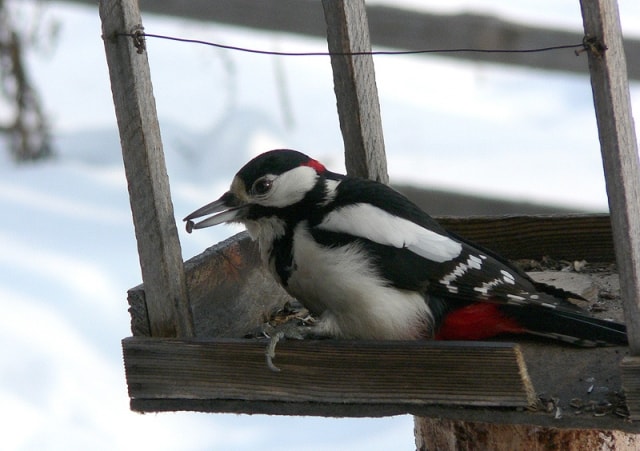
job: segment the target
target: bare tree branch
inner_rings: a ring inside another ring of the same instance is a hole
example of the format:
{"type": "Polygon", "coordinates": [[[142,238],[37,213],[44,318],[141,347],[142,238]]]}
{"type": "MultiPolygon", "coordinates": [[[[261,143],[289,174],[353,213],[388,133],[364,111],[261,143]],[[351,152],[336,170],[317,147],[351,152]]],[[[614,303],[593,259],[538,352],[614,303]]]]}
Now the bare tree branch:
{"type": "Polygon", "coordinates": [[[51,143],[49,127],[42,109],[41,102],[37,92],[30,81],[24,61],[24,40],[20,30],[13,22],[10,12],[4,1],[0,0],[0,98],[9,105],[13,116],[7,124],[0,124],[0,133],[4,134],[9,140],[9,150],[14,160],[19,162],[32,161],[48,157],[53,154],[51,143]]]}

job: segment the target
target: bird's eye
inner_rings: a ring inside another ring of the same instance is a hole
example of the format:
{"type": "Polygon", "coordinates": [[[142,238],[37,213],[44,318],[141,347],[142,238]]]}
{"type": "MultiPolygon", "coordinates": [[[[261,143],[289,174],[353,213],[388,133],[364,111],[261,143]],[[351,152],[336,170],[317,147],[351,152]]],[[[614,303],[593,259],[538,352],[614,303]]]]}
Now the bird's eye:
{"type": "Polygon", "coordinates": [[[272,185],[272,180],[271,180],[263,178],[258,180],[254,183],[252,187],[252,191],[254,194],[261,195],[265,194],[271,189],[272,185]]]}

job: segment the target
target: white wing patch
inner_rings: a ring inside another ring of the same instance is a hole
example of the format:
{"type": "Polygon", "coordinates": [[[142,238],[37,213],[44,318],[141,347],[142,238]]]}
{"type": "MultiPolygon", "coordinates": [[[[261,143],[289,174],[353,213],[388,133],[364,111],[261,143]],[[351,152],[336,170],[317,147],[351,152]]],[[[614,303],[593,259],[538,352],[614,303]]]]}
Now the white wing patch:
{"type": "Polygon", "coordinates": [[[348,234],[368,239],[379,244],[392,246],[398,248],[405,248],[418,255],[434,262],[444,262],[456,258],[462,250],[462,244],[450,238],[427,229],[405,219],[394,216],[379,208],[369,204],[361,203],[344,207],[329,213],[318,227],[324,230],[348,234]]]}
{"type": "MultiPolygon", "coordinates": [[[[493,289],[498,286],[506,284],[515,285],[515,277],[510,273],[504,270],[500,270],[502,277],[496,278],[490,281],[484,283],[479,287],[474,287],[474,291],[478,292],[484,297],[489,297],[489,291],[493,289]]],[[[510,300],[517,303],[518,299],[515,297],[511,297],[510,300]]]]}
{"type": "Polygon", "coordinates": [[[471,269],[480,270],[482,267],[483,262],[487,257],[483,255],[474,256],[470,254],[466,262],[460,262],[452,271],[441,278],[439,282],[443,284],[449,292],[455,294],[459,292],[459,288],[453,284],[458,281],[457,280],[463,276],[471,269]]]}

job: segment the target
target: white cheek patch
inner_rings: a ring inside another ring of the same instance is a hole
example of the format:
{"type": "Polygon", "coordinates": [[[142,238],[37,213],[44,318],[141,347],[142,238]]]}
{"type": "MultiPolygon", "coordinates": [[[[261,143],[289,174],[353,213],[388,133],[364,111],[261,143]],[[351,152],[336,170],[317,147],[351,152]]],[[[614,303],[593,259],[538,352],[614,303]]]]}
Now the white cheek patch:
{"type": "Polygon", "coordinates": [[[444,262],[456,258],[462,250],[462,245],[450,238],[424,228],[410,221],[394,216],[379,208],[371,205],[361,203],[339,209],[328,214],[319,227],[324,230],[348,234],[370,240],[379,244],[392,246],[398,248],[405,248],[418,255],[434,262],[444,262]]]}
{"type": "Polygon", "coordinates": [[[258,204],[265,206],[280,208],[292,205],[302,200],[309,191],[315,186],[318,176],[315,170],[308,166],[300,166],[284,173],[274,178],[272,187],[266,195],[256,197],[254,201],[258,204]]]}

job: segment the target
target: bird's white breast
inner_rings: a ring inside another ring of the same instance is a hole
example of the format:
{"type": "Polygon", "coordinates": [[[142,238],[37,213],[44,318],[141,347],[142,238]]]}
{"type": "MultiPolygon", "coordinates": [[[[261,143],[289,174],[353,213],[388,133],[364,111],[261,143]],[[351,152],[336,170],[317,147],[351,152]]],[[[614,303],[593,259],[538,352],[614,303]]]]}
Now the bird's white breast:
{"type": "Polygon", "coordinates": [[[293,272],[288,281],[287,290],[313,313],[321,316],[317,326],[318,333],[343,338],[372,339],[416,339],[429,334],[432,321],[432,315],[426,301],[421,294],[391,287],[376,274],[374,267],[364,249],[356,243],[340,247],[326,248],[317,244],[309,233],[306,222],[302,222],[295,228],[293,248],[293,272]]]}

